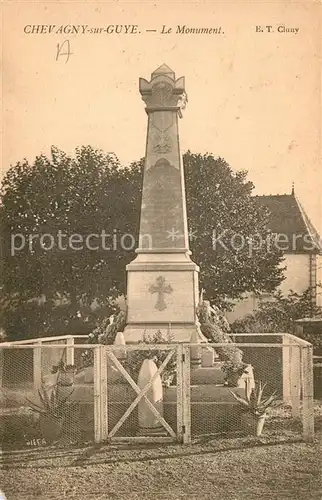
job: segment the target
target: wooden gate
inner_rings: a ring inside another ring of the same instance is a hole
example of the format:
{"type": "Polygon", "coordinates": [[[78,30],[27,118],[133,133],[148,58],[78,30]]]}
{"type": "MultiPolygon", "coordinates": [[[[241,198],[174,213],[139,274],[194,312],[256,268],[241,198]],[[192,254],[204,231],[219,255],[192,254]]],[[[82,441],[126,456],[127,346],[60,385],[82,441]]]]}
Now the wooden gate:
{"type": "Polygon", "coordinates": [[[181,344],[141,344],[137,345],[130,345],[120,347],[127,352],[134,351],[148,351],[152,350],[169,351],[154,375],[144,388],[140,388],[115,354],[120,346],[96,346],[94,354],[94,404],[95,426],[95,442],[120,442],[124,441],[131,442],[175,442],[190,443],[190,349],[181,344]],[[172,388],[176,393],[175,403],[176,407],[176,429],[173,429],[147,397],[147,393],[158,376],[162,374],[170,361],[176,356],[176,386],[172,388]],[[118,371],[125,379],[136,394],[135,398],[112,428],[109,424],[109,386],[107,382],[107,363],[109,359],[118,371]],[[115,436],[142,399],[146,404],[168,435],[164,436],[115,436]]]}

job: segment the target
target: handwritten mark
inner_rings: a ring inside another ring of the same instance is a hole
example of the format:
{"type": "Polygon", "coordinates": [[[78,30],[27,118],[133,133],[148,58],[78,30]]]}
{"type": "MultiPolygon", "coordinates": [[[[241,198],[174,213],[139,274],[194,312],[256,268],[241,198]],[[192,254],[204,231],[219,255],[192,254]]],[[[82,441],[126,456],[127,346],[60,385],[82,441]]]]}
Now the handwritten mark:
{"type": "Polygon", "coordinates": [[[57,47],[56,62],[62,56],[66,56],[66,58],[65,63],[67,63],[69,61],[70,55],[74,54],[71,51],[70,42],[69,40],[65,40],[62,44],[57,43],[57,47]],[[65,53],[64,51],[63,53],[64,47],[66,45],[65,53]]]}

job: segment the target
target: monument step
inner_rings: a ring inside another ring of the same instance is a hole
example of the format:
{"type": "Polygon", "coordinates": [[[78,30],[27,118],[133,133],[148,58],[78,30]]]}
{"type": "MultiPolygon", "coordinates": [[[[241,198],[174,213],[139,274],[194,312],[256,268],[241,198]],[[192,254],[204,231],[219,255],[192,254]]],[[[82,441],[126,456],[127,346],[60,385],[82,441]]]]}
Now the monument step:
{"type": "MultiPolygon", "coordinates": [[[[236,401],[230,392],[230,390],[242,396],[244,395],[244,389],[242,388],[229,387],[221,385],[209,384],[203,385],[191,385],[190,398],[191,396],[191,403],[204,402],[210,402],[214,404],[221,404],[223,403],[236,404],[236,401]]],[[[175,402],[177,395],[177,387],[169,387],[164,389],[164,402],[175,402]]]]}
{"type": "Polygon", "coordinates": [[[191,370],[191,385],[206,385],[210,384],[213,385],[224,384],[224,374],[221,368],[221,363],[219,363],[213,367],[199,367],[191,370]]]}
{"type": "MultiPolygon", "coordinates": [[[[194,403],[199,401],[217,403],[222,404],[224,401],[230,404],[236,402],[229,390],[229,389],[243,396],[244,392],[243,388],[229,388],[223,385],[207,384],[205,385],[191,385],[191,402],[194,403]]],[[[116,384],[108,386],[108,400],[110,404],[129,404],[134,400],[137,395],[133,389],[129,386],[120,384],[116,384]]],[[[17,389],[5,391],[8,399],[10,398],[11,406],[16,411],[23,406],[26,406],[26,398],[31,401],[37,401],[37,391],[30,389],[17,389]]],[[[93,384],[76,384],[71,396],[71,400],[81,403],[94,404],[94,389],[93,384]]],[[[165,403],[175,403],[177,399],[177,386],[163,387],[163,395],[165,403]]],[[[2,412],[3,408],[0,411],[2,412]]]]}
{"type": "Polygon", "coordinates": [[[215,360],[213,364],[211,365],[213,366],[206,366],[202,365],[203,367],[208,368],[220,368],[220,370],[223,364],[224,363],[218,360],[215,360]]]}
{"type": "MultiPolygon", "coordinates": [[[[236,402],[229,390],[231,390],[242,396],[244,395],[244,388],[231,388],[218,384],[204,384],[202,385],[191,385],[191,389],[190,393],[191,397],[191,403],[204,402],[216,404],[220,404],[227,403],[232,404],[236,402]]],[[[128,404],[134,400],[136,396],[135,391],[129,386],[118,384],[110,385],[108,389],[108,399],[109,403],[120,404],[128,404]]],[[[71,399],[84,403],[86,402],[90,403],[94,401],[94,389],[92,385],[77,385],[71,399]]],[[[177,386],[163,387],[163,399],[164,403],[175,403],[177,400],[177,386]]]]}

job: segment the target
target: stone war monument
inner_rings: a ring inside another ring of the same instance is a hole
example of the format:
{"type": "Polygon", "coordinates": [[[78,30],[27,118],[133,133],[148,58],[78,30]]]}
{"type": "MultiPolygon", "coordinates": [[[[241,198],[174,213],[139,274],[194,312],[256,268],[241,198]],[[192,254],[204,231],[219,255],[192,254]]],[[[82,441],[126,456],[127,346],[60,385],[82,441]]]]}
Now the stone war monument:
{"type": "Polygon", "coordinates": [[[184,173],[179,142],[178,118],[182,118],[182,112],[187,102],[184,77],[176,79],[174,72],[165,64],[153,71],[150,82],[140,77],[139,88],[148,118],[146,149],[141,207],[139,245],[136,251],[137,256],[127,267],[127,325],[124,332],[126,343],[134,343],[143,340],[143,334],[150,335],[160,330],[163,334],[170,330],[175,342],[189,342],[193,333],[197,331],[197,321],[196,310],[198,302],[198,266],[190,259],[185,192],[184,173]]]}

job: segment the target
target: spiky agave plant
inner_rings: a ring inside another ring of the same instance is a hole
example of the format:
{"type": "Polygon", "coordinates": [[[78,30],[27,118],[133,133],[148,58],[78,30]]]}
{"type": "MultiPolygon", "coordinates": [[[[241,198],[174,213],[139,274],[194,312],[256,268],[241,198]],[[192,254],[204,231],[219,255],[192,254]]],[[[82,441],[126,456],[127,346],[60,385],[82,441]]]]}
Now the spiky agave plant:
{"type": "Polygon", "coordinates": [[[263,395],[266,385],[260,381],[255,383],[255,387],[249,390],[246,381],[245,393],[245,397],[240,396],[232,391],[230,389],[230,392],[233,396],[242,406],[246,411],[256,416],[262,416],[266,414],[268,408],[274,404],[276,404],[277,396],[275,391],[268,397],[264,397],[263,395]]]}
{"type": "Polygon", "coordinates": [[[72,406],[74,402],[69,402],[70,397],[73,391],[74,390],[70,391],[67,395],[63,397],[59,395],[57,384],[49,387],[45,387],[44,385],[38,390],[38,394],[40,399],[40,404],[33,402],[26,398],[26,399],[29,404],[31,409],[35,412],[45,416],[55,421],[59,421],[66,415],[66,411],[72,411],[71,405],[72,406]]]}

